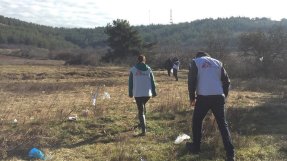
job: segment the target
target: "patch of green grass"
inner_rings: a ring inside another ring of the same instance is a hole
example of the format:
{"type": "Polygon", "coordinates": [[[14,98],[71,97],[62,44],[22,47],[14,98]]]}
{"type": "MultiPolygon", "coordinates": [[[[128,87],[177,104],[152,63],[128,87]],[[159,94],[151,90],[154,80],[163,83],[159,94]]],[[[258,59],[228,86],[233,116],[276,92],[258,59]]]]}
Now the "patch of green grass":
{"type": "Polygon", "coordinates": [[[175,118],[175,114],[168,112],[155,112],[148,114],[147,115],[147,119],[156,120],[174,120],[175,118]]]}

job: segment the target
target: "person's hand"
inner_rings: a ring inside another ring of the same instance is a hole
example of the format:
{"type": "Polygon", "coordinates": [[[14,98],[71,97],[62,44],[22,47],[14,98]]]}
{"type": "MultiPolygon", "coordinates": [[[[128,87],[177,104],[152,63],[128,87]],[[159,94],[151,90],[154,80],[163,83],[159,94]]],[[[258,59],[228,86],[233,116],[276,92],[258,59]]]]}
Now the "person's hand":
{"type": "Polygon", "coordinates": [[[190,100],[190,107],[196,106],[195,105],[196,100],[194,99],[195,100],[190,100]]]}

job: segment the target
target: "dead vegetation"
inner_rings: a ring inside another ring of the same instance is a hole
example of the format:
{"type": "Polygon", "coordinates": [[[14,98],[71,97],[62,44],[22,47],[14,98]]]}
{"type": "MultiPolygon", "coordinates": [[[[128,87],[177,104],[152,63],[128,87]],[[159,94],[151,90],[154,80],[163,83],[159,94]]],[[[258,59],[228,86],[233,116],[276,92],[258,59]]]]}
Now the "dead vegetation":
{"type": "MultiPolygon", "coordinates": [[[[172,77],[168,77],[165,71],[155,71],[155,77],[157,84],[158,96],[149,101],[147,109],[147,117],[148,135],[142,138],[132,137],[138,130],[133,128],[137,123],[137,110],[132,98],[128,98],[127,93],[128,67],[104,67],[41,65],[1,65],[0,70],[0,119],[0,157],[5,160],[27,160],[27,151],[33,147],[38,147],[55,160],[114,160],[139,160],[143,158],[147,160],[221,160],[225,157],[223,146],[213,116],[209,114],[204,123],[203,154],[193,156],[185,153],[184,144],[174,145],[173,142],[177,135],[181,133],[191,134],[191,118],[193,110],[189,105],[187,87],[187,71],[180,70],[178,83],[172,77]],[[92,93],[98,92],[96,106],[92,106],[92,93]],[[77,121],[68,121],[68,116],[77,115],[77,121]],[[110,99],[104,97],[104,92],[110,93],[110,99]]],[[[286,106],[286,80],[277,80],[270,85],[271,80],[233,80],[233,86],[227,104],[227,114],[237,152],[237,160],[252,160],[256,159],[265,160],[283,160],[286,156],[286,147],[287,143],[286,136],[287,132],[285,128],[287,111],[286,106]],[[267,148],[260,149],[261,145],[267,148]]]]}

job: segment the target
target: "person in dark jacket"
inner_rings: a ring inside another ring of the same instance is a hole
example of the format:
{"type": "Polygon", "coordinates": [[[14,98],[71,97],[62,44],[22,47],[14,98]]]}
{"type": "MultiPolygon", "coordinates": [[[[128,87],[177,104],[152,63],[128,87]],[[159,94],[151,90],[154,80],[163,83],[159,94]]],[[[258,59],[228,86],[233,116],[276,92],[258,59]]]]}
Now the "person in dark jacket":
{"type": "Polygon", "coordinates": [[[178,75],[179,67],[180,63],[177,57],[174,57],[173,60],[173,64],[172,68],[173,72],[173,76],[175,77],[176,81],[178,81],[178,75]]]}
{"type": "Polygon", "coordinates": [[[211,110],[217,122],[222,138],[228,161],[234,161],[235,157],[234,147],[231,141],[231,138],[227,122],[226,122],[224,110],[225,99],[227,98],[229,90],[230,82],[228,75],[221,62],[211,57],[205,52],[200,51],[193,60],[189,67],[188,80],[188,86],[190,102],[191,106],[195,105],[193,114],[192,125],[193,143],[187,142],[186,145],[190,153],[196,154],[200,152],[200,148],[202,133],[202,123],[204,118],[209,110],[211,110]]]}
{"type": "Polygon", "coordinates": [[[146,120],[145,118],[146,104],[150,98],[150,97],[154,97],[158,94],[156,94],[156,89],[153,72],[149,66],[145,64],[146,60],[145,56],[144,55],[140,55],[139,57],[138,55],[138,63],[130,69],[129,82],[129,96],[130,98],[134,97],[137,105],[138,111],[138,116],[140,124],[138,125],[140,126],[142,131],[139,135],[140,136],[144,136],[146,133],[146,120]]]}
{"type": "Polygon", "coordinates": [[[173,63],[171,58],[170,58],[166,60],[165,64],[165,68],[167,71],[169,77],[171,74],[171,70],[173,67],[173,63]]]}

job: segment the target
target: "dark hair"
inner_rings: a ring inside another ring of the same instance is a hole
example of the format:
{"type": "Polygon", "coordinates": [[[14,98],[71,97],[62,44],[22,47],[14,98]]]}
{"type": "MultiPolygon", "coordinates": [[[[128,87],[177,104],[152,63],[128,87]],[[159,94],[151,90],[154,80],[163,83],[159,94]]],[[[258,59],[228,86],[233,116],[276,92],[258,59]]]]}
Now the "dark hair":
{"type": "Polygon", "coordinates": [[[209,56],[209,57],[211,56],[207,53],[203,51],[198,51],[196,55],[196,59],[197,58],[205,56],[209,56]]]}
{"type": "Polygon", "coordinates": [[[145,62],[146,59],[144,55],[139,55],[137,59],[139,63],[145,62]]]}
{"type": "Polygon", "coordinates": [[[178,59],[179,58],[175,57],[174,56],[173,61],[178,61],[178,59]]]}

